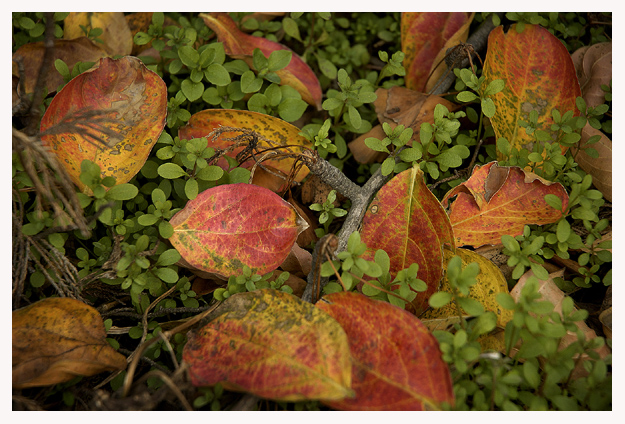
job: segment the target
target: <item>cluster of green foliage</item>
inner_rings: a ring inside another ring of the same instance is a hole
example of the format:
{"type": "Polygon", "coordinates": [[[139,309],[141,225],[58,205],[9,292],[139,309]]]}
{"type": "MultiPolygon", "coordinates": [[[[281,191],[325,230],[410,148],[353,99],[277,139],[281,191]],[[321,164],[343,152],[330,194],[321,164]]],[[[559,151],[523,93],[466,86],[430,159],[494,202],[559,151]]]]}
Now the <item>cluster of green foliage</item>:
{"type": "MultiPolygon", "coordinates": [[[[291,61],[291,52],[274,52],[267,58],[257,49],[253,56],[253,69],[243,60],[229,58],[200,17],[175,13],[168,14],[178,25],[166,26],[164,13],[154,13],[149,30],[135,35],[135,45],[152,44],[162,58],[141,57],[147,66],[165,80],[169,95],[166,129],[140,172],[128,183],[116,186],[112,177],[102,178],[98,165],[85,161],[80,179],[92,193],[78,195],[94,234],[88,240],[77,231],[45,232],[64,225],[48,211],[40,211],[29,180],[17,155],[13,153],[13,185],[26,209],[23,235],[45,234],[48,245],[62,256],[76,251],[73,263],[80,278],[100,281],[129,295],[136,315],[140,315],[159,297],[175,286],[175,292],[150,309],[193,311],[238,292],[270,287],[287,291],[285,273],[277,278],[246,272],[210,295],[198,296],[191,288],[190,273],[177,265],[181,255],[166,242],[173,232],[169,219],[202,191],[221,184],[249,181],[249,172],[231,160],[229,172],[207,162],[215,153],[204,138],[181,141],[177,131],[195,113],[210,106],[256,111],[294,122],[301,118],[308,107],[297,91],[281,83],[276,73],[291,61]]],[[[399,13],[294,13],[270,21],[246,20],[240,25],[254,34],[288,45],[309,64],[319,79],[324,96],[322,111],[306,121],[301,134],[310,140],[321,155],[355,181],[364,182],[380,167],[384,175],[401,172],[416,163],[431,182],[442,181],[432,191],[438,198],[462,181],[456,171],[468,165],[471,150],[480,140],[494,137],[493,129],[484,123],[497,112],[490,97],[503,88],[503,80],[484,85],[480,69],[456,69],[456,94],[447,96],[448,100],[467,104],[463,111],[451,112],[441,104],[434,110],[434,124],[422,124],[418,141],[408,146],[413,130],[384,124],[385,139],[367,138],[367,146],[390,155],[382,164],[358,165],[351,162],[346,142],[370,130],[378,120],[372,104],[377,88],[404,84],[399,13]]],[[[479,339],[494,329],[496,318],[466,295],[480,269],[473,263],[462,269],[459,259],[451,259],[446,272],[454,294],[439,293],[430,298],[432,308],[455,302],[473,317],[460,320],[452,330],[435,332],[445,359],[450,365],[457,399],[455,409],[610,409],[610,359],[599,360],[593,350],[604,342],[601,337],[587,342],[580,333],[577,341],[562,351],[556,348],[567,330],[579,333],[575,323],[586,318],[586,311],[573,312],[571,297],[567,300],[561,317],[544,302],[537,302],[536,281],[528,282],[518,303],[502,295],[500,305],[515,312],[505,331],[507,355],[482,350],[479,339]],[[592,358],[583,365],[589,375],[572,380],[577,355],[584,353],[592,358]],[[509,356],[518,339],[524,341],[516,356],[509,356]]],[[[574,152],[561,150],[576,143],[586,122],[611,134],[611,86],[605,87],[607,103],[590,109],[579,99],[580,118],[571,111],[553,112],[554,124],[548,129],[538,127],[536,114],[521,124],[536,141],[533,150],[512,148],[505,138],[481,147],[477,159],[478,164],[497,160],[497,149],[509,157],[499,165],[530,166],[539,176],[562,183],[570,194],[570,205],[560,222],[542,227],[527,225],[522,236],[501,238],[513,272],[510,287],[530,267],[539,279],[548,275],[541,263],[556,256],[577,261],[581,275],[568,282],[561,278],[556,281],[567,294],[611,283],[611,242],[594,243],[610,222],[598,215],[605,202],[600,192],[592,188],[592,178],[577,166],[574,152]],[[581,225],[589,233],[582,238],[573,229],[581,225]],[[556,142],[551,140],[549,133],[558,133],[556,142]],[[587,253],[570,253],[585,247],[587,253]]],[[[325,292],[355,289],[362,282],[362,293],[404,308],[426,285],[416,277],[419,265],[413,263],[391,280],[388,254],[379,249],[371,262],[360,257],[366,248],[356,231],[350,236],[347,249],[322,267],[322,276],[341,275],[341,281],[328,283],[325,292]]],[[[605,40],[605,26],[588,24],[584,15],[573,13],[512,13],[505,14],[504,21],[542,24],[562,40],[570,50],[605,40]]],[[[44,19],[41,13],[13,13],[13,51],[28,42],[43,40],[44,19]]],[[[118,318],[131,326],[129,333],[108,338],[114,348],[137,346],[135,340],[155,338],[162,330],[157,317],[148,321],[147,328],[136,318],[118,318]]],[[[146,354],[155,369],[173,367],[170,356],[161,354],[171,349],[179,362],[186,338],[179,333],[167,344],[161,341],[151,345],[146,354]]],[[[36,266],[30,276],[23,295],[32,301],[54,294],[49,285],[61,277],[36,266]]],[[[324,203],[310,206],[320,217],[319,236],[338,229],[346,210],[334,206],[334,191],[324,203]]],[[[221,409],[222,387],[202,389],[193,404],[196,408],[221,409]]],[[[71,69],[60,60],[54,63],[66,82],[94,64],[81,62],[71,69]]],[[[49,395],[61,393],[68,407],[74,402],[70,389],[79,379],[56,387],[49,395]]],[[[277,403],[281,409],[318,409],[317,402],[277,403]]],[[[55,13],[55,37],[62,37],[65,14],[55,13]]],[[[561,199],[547,195],[547,203],[562,211],[561,199]]],[[[499,20],[496,14],[477,14],[475,25],[485,19],[499,20]]],[[[86,35],[95,40],[100,34],[97,28],[84,28],[86,35]]],[[[110,383],[114,391],[122,385],[124,372],[110,383]]],[[[233,12],[232,17],[239,23],[249,14],[233,12]]],[[[157,379],[147,379],[151,390],[163,383],[157,379]]],[[[590,140],[586,153],[597,155],[590,140]]],[[[31,255],[38,260],[41,254],[33,249],[31,255]]],[[[108,330],[114,320],[105,320],[108,330]]]]}

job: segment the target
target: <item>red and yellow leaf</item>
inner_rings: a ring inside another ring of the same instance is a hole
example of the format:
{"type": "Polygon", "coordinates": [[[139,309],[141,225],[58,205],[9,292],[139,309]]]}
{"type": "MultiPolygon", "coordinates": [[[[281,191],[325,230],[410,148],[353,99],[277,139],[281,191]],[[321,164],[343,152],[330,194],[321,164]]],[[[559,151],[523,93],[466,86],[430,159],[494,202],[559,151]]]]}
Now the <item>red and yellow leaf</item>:
{"type": "Polygon", "coordinates": [[[402,50],[405,54],[404,63],[406,70],[405,80],[407,88],[422,92],[429,91],[446,69],[444,63],[437,67],[445,55],[447,49],[467,39],[469,26],[473,18],[474,13],[460,12],[404,12],[401,18],[401,38],[402,50]],[[431,73],[436,66],[436,71],[431,73]]]}
{"type": "Polygon", "coordinates": [[[495,161],[482,166],[476,166],[469,180],[455,187],[446,194],[441,203],[446,207],[452,196],[457,196],[456,200],[451,204],[449,217],[452,225],[456,244],[477,247],[488,244],[499,244],[503,235],[516,236],[522,234],[525,224],[534,224],[543,225],[556,222],[561,218],[562,212],[551,207],[544,200],[545,195],[552,194],[562,199],[562,209],[566,210],[568,206],[568,195],[561,184],[547,181],[518,167],[499,167],[495,161]]]}
{"type": "Polygon", "coordinates": [[[52,385],[70,380],[78,376],[90,376],[101,372],[118,370],[126,368],[126,358],[110,346],[106,340],[106,334],[101,316],[95,309],[78,300],[66,298],[48,298],[12,312],[12,350],[13,388],[17,389],[52,385]]]}
{"type": "MultiPolygon", "coordinates": [[[[202,13],[198,15],[204,20],[205,24],[215,32],[219,40],[224,46],[225,53],[233,57],[243,59],[252,67],[252,56],[255,48],[259,48],[267,58],[275,50],[292,50],[283,45],[261,37],[252,36],[240,31],[236,24],[227,13],[220,12],[216,13],[202,13]]],[[[321,110],[322,93],[319,81],[312,70],[294,51],[288,67],[275,72],[281,79],[281,84],[291,86],[299,92],[303,100],[321,110]]]]}
{"type": "Polygon", "coordinates": [[[332,408],[344,410],[438,410],[443,401],[453,405],[454,395],[450,373],[447,365],[442,359],[437,341],[420,320],[408,312],[386,302],[371,299],[355,292],[339,292],[324,296],[316,306],[337,320],[346,332],[349,343],[353,365],[352,372],[352,387],[356,394],[355,398],[326,402],[332,408]]]}
{"type": "MultiPolygon", "coordinates": [[[[263,161],[263,165],[278,171],[285,176],[289,175],[294,164],[295,156],[305,150],[312,149],[312,143],[299,134],[300,129],[278,118],[256,112],[239,110],[219,109],[208,109],[193,114],[187,124],[179,129],[179,138],[187,139],[206,137],[214,130],[220,127],[232,127],[252,130],[271,141],[271,143],[259,138],[257,146],[259,151],[282,146],[274,151],[278,153],[284,153],[289,155],[276,156],[263,161]]],[[[224,149],[230,147],[234,141],[229,139],[241,134],[236,132],[231,132],[208,138],[208,146],[218,149],[224,149]]],[[[300,182],[309,174],[309,169],[303,165],[293,180],[300,182]]],[[[233,158],[247,146],[240,146],[227,154],[233,158]]],[[[245,168],[250,168],[256,163],[251,159],[240,165],[245,168]]],[[[227,163],[224,159],[217,164],[227,170],[227,163]]]]}
{"type": "Polygon", "coordinates": [[[412,303],[416,310],[417,315],[428,307],[427,300],[439,288],[443,270],[443,246],[447,244],[453,249],[455,248],[451,223],[441,204],[425,185],[422,171],[416,166],[397,175],[381,188],[369,206],[363,220],[361,239],[368,247],[363,257],[372,261],[377,249],[384,249],[390,257],[390,272],[393,278],[401,270],[408,267],[413,263],[417,263],[419,268],[417,277],[427,283],[428,289],[424,292],[418,292],[412,303]]]}
{"type": "Polygon", "coordinates": [[[528,135],[523,127],[518,124],[519,119],[529,123],[529,114],[534,109],[538,114],[538,128],[551,133],[555,141],[555,137],[550,128],[553,123],[552,110],[556,109],[563,114],[568,111],[574,111],[575,117],[579,115],[575,103],[576,97],[582,95],[573,63],[567,50],[561,41],[541,26],[527,24],[522,32],[518,33],[514,24],[505,35],[502,27],[495,28],[489,35],[487,53],[484,68],[485,86],[497,79],[503,79],[506,87],[500,92],[492,96],[497,111],[491,120],[497,138],[504,137],[517,149],[526,148],[531,151],[535,135],[528,135]]]}
{"type": "Polygon", "coordinates": [[[268,189],[250,184],[239,183],[216,186],[201,193],[194,199],[188,202],[184,208],[173,216],[170,222],[174,229],[174,235],[168,239],[187,262],[195,268],[226,277],[242,274],[242,266],[246,265],[255,273],[264,274],[277,268],[288,255],[299,234],[307,225],[290,204],[268,189]]]}
{"type": "Polygon", "coordinates": [[[114,176],[118,185],[130,181],[140,170],[164,128],[167,106],[167,89],[163,80],[156,74],[145,67],[139,59],[132,57],[125,57],[117,60],[103,58],[96,67],[74,78],[53,98],[41,121],[41,132],[51,131],[42,137],[43,143],[55,153],[75,184],[83,190],[87,187],[79,180],[82,160],[88,159],[99,165],[104,176],[114,176]],[[93,135],[105,141],[106,145],[94,142],[93,135]],[[102,112],[96,117],[87,118],[84,114],[102,112]],[[66,129],[67,122],[75,119],[76,125],[66,129]]]}
{"type": "Polygon", "coordinates": [[[183,360],[190,365],[189,373],[192,384],[196,386],[214,385],[220,383],[228,390],[243,391],[274,400],[295,401],[312,399],[337,400],[353,395],[351,388],[351,375],[352,369],[347,338],[342,328],[331,316],[294,296],[277,290],[266,289],[232,295],[217,311],[218,316],[196,332],[191,333],[183,351],[183,360]]]}

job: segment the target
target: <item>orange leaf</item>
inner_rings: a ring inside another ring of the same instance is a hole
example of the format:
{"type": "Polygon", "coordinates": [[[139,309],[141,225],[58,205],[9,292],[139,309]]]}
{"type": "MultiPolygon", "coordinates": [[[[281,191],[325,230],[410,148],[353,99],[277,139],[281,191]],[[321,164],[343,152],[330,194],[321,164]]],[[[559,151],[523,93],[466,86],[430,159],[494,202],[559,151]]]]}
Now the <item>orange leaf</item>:
{"type": "MultiPolygon", "coordinates": [[[[59,59],[63,60],[71,71],[77,62],[96,62],[101,58],[107,56],[106,52],[100,47],[91,42],[86,36],[72,40],[55,40],[53,53],[54,60],[59,59]]],[[[13,55],[13,75],[18,78],[20,75],[17,61],[22,61],[24,69],[24,93],[32,93],[38,78],[40,68],[43,60],[45,48],[43,41],[22,45],[13,55]]],[[[61,74],[54,69],[45,74],[45,87],[49,93],[56,92],[59,86],[64,82],[61,74]]]]}
{"type": "Polygon", "coordinates": [[[277,268],[287,257],[299,234],[307,225],[290,204],[268,189],[250,184],[239,183],[216,186],[201,193],[194,199],[188,202],[184,208],[173,216],[170,222],[174,229],[174,235],[168,239],[185,260],[195,268],[227,277],[241,274],[243,265],[247,265],[255,273],[264,274],[277,268]]]}
{"type": "Polygon", "coordinates": [[[104,176],[114,176],[117,184],[127,183],[141,169],[164,127],[167,107],[167,89],[163,80],[156,74],[145,67],[139,59],[132,57],[125,57],[117,60],[103,58],[96,67],[74,78],[53,99],[41,120],[41,132],[51,131],[42,137],[43,143],[55,153],[75,184],[83,190],[87,187],[79,180],[82,160],[88,159],[99,165],[104,176]],[[101,112],[102,124],[94,117],[86,119],[82,113],[101,112]],[[106,146],[93,140],[93,135],[105,140],[106,146]],[[73,119],[76,125],[67,125],[73,119]]]}
{"type": "MultiPolygon", "coordinates": [[[[283,155],[269,158],[263,161],[263,165],[278,171],[284,175],[288,176],[294,164],[294,156],[301,152],[312,148],[312,143],[299,134],[300,130],[296,127],[278,118],[256,112],[239,110],[219,109],[208,109],[193,114],[187,124],[179,129],[179,137],[186,140],[194,138],[207,137],[211,132],[219,127],[232,127],[253,130],[271,142],[259,138],[257,146],[259,151],[270,148],[281,147],[276,152],[290,155],[291,157],[283,155]]],[[[207,146],[218,149],[224,149],[231,146],[233,141],[227,139],[234,137],[240,133],[224,133],[217,137],[209,137],[207,146]]],[[[309,173],[308,168],[304,166],[299,170],[294,179],[300,183],[309,173]]],[[[241,146],[231,151],[228,155],[233,158],[247,146],[241,146]]],[[[251,168],[255,162],[251,159],[240,165],[245,168],[251,168]]],[[[218,163],[223,169],[227,169],[227,164],[225,160],[218,163]]]]}
{"type": "MultiPolygon", "coordinates": [[[[220,12],[218,13],[200,13],[200,17],[204,20],[205,24],[215,32],[219,41],[223,43],[226,54],[243,59],[252,67],[252,56],[255,48],[259,48],[267,58],[275,50],[292,50],[283,45],[261,37],[252,36],[240,31],[236,24],[227,13],[220,12]]],[[[322,93],[318,79],[311,68],[293,51],[292,59],[287,67],[275,73],[281,78],[281,85],[289,85],[299,92],[303,100],[321,110],[322,93]]]]}
{"type": "Polygon", "coordinates": [[[518,167],[501,167],[494,161],[482,166],[476,166],[469,180],[455,187],[446,194],[442,201],[443,206],[447,207],[448,202],[453,196],[457,196],[450,208],[450,217],[457,245],[467,245],[478,247],[487,244],[500,244],[502,234],[516,236],[522,234],[525,224],[536,224],[541,225],[556,222],[561,218],[562,212],[551,207],[544,200],[544,195],[553,194],[562,199],[562,207],[565,211],[568,206],[568,195],[561,184],[547,181],[518,167]]]}
{"type": "Polygon", "coordinates": [[[332,408],[344,410],[431,410],[440,409],[441,402],[454,403],[454,396],[450,373],[447,365],[442,359],[437,341],[420,320],[408,312],[388,303],[371,299],[358,293],[350,292],[339,292],[324,296],[316,306],[339,322],[347,334],[353,364],[352,373],[352,387],[356,393],[355,398],[326,402],[332,408]]]}
{"type": "Polygon", "coordinates": [[[126,358],[117,352],[106,341],[106,335],[101,317],[95,309],[78,300],[66,298],[48,298],[12,312],[12,324],[13,388],[17,389],[52,385],[70,380],[77,376],[90,376],[101,372],[118,370],[126,368],[126,358]]]}
{"type": "Polygon", "coordinates": [[[373,260],[376,249],[384,249],[389,256],[392,279],[401,270],[408,267],[413,263],[417,263],[419,268],[417,277],[427,283],[428,289],[424,292],[418,292],[416,297],[412,302],[417,315],[428,307],[427,300],[439,288],[443,270],[443,245],[447,244],[455,250],[454,239],[450,222],[440,203],[425,185],[422,171],[417,167],[413,167],[396,176],[380,189],[367,210],[362,224],[361,239],[368,247],[362,258],[373,260]]]}
{"type": "MultiPolygon", "coordinates": [[[[448,46],[447,41],[451,39],[457,43],[466,41],[468,34],[468,27],[475,13],[457,12],[407,12],[402,14],[401,21],[401,36],[402,50],[405,54],[404,63],[406,70],[406,75],[405,79],[407,88],[423,92],[427,91],[428,78],[433,68],[437,66],[444,56],[448,46]]],[[[444,71],[444,67],[438,67],[438,74],[433,75],[428,86],[433,86],[444,71]]]]}
{"type": "Polygon", "coordinates": [[[575,104],[576,97],[582,95],[571,57],[562,42],[541,26],[527,24],[522,33],[517,32],[515,23],[505,35],[501,26],[494,29],[489,36],[487,53],[484,67],[485,87],[494,80],[503,78],[506,88],[491,97],[496,107],[496,114],[490,119],[497,138],[505,137],[514,148],[532,150],[535,135],[528,135],[523,127],[518,124],[519,119],[529,123],[529,113],[534,110],[538,113],[538,128],[551,133],[554,140],[556,136],[550,129],[553,123],[552,110],[556,109],[563,114],[569,110],[574,112],[574,116],[580,115],[575,104]]]}
{"type": "Polygon", "coordinates": [[[303,301],[292,295],[272,289],[266,289],[232,295],[216,312],[218,316],[196,332],[191,332],[183,351],[183,360],[190,365],[189,373],[192,384],[196,386],[214,385],[220,382],[227,390],[246,391],[261,397],[277,400],[296,401],[311,399],[337,400],[353,394],[351,390],[351,364],[347,339],[344,331],[334,319],[311,304],[303,301]]]}
{"type": "Polygon", "coordinates": [[[89,28],[101,28],[104,32],[98,37],[102,42],[101,46],[105,49],[109,56],[119,55],[122,56],[129,55],[133,47],[133,38],[127,22],[122,12],[71,12],[63,22],[64,27],[63,38],[69,40],[85,36],[81,26],[89,28]]]}

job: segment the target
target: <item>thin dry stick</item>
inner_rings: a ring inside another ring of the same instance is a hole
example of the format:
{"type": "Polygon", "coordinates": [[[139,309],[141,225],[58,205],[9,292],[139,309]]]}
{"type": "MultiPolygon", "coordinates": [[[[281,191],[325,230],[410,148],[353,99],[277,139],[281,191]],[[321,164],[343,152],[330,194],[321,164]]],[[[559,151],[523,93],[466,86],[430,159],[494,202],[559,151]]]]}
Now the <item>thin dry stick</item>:
{"type": "Polygon", "coordinates": [[[151,376],[155,376],[161,379],[167,386],[177,397],[181,402],[184,408],[188,411],[193,411],[192,407],[189,403],[184,395],[168,375],[163,372],[159,370],[151,370],[145,374],[142,378],[137,381],[137,385],[144,381],[151,376]]]}
{"type": "MultiPolygon", "coordinates": [[[[222,302],[218,302],[212,307],[206,311],[190,319],[186,322],[170,330],[161,333],[166,337],[169,338],[174,335],[191,327],[215,310],[222,302]]],[[[132,361],[129,366],[124,380],[123,391],[123,396],[127,396],[129,392],[131,384],[137,364],[137,361],[132,361]]],[[[139,345],[139,347],[132,353],[139,358],[148,346],[159,339],[153,338],[139,345]]],[[[113,378],[120,372],[118,372],[109,378],[113,378]]],[[[101,383],[99,386],[103,385],[105,383],[101,383]]]]}

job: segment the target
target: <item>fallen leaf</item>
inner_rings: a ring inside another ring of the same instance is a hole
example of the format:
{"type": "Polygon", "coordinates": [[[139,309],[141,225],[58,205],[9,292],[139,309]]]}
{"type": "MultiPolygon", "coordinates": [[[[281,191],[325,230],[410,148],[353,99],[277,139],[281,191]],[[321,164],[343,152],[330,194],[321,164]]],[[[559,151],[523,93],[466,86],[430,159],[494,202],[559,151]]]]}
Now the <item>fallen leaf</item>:
{"type": "Polygon", "coordinates": [[[351,364],[347,338],[341,326],[330,316],[313,305],[287,293],[269,289],[236,294],[228,298],[216,311],[210,322],[200,329],[189,333],[188,341],[183,350],[183,360],[188,364],[191,383],[196,386],[206,386],[221,383],[225,389],[248,392],[261,397],[275,400],[294,401],[313,399],[336,400],[352,395],[351,384],[351,364]]]}
{"type": "Polygon", "coordinates": [[[281,269],[290,273],[290,274],[305,278],[310,273],[312,266],[312,254],[308,250],[302,249],[296,242],[291,249],[287,257],[280,266],[281,269]]]}
{"type": "Polygon", "coordinates": [[[123,12],[70,12],[63,22],[63,38],[67,40],[75,39],[85,35],[81,27],[92,28],[101,28],[104,32],[97,37],[102,41],[101,45],[110,57],[116,55],[125,56],[131,53],[133,45],[133,38],[123,12]]]}
{"type": "Polygon", "coordinates": [[[415,263],[419,265],[417,277],[425,282],[428,287],[426,291],[418,293],[412,303],[418,315],[428,307],[427,301],[432,294],[438,290],[443,272],[443,246],[447,244],[451,249],[455,249],[454,238],[450,221],[440,203],[425,185],[422,171],[416,166],[397,175],[381,188],[369,206],[363,219],[360,239],[367,245],[367,250],[362,257],[368,260],[373,260],[376,249],[386,250],[390,260],[390,271],[392,278],[401,270],[415,263]]]}
{"type": "Polygon", "coordinates": [[[456,244],[478,247],[488,244],[500,244],[502,235],[516,236],[522,234],[524,226],[528,224],[543,225],[559,221],[563,213],[551,207],[544,200],[545,194],[553,194],[562,199],[563,211],[568,208],[568,195],[561,184],[547,181],[534,174],[517,167],[499,167],[495,161],[482,166],[476,165],[469,180],[451,189],[444,197],[442,201],[443,206],[447,208],[450,198],[457,196],[449,208],[449,216],[453,229],[456,244]]]}
{"type": "Polygon", "coordinates": [[[78,376],[91,376],[102,372],[126,369],[126,358],[114,350],[106,340],[106,334],[101,316],[95,309],[78,300],[66,298],[48,298],[12,312],[12,359],[13,389],[19,389],[52,385],[70,380],[78,376]]]}
{"type": "Polygon", "coordinates": [[[408,312],[386,302],[371,299],[358,293],[350,292],[340,292],[326,295],[315,306],[336,319],[346,332],[352,359],[352,387],[357,395],[353,398],[323,402],[335,409],[367,411],[378,410],[439,410],[443,401],[453,405],[454,394],[448,365],[442,360],[437,341],[418,318],[408,312]]]}
{"type": "MultiPolygon", "coordinates": [[[[300,129],[278,118],[256,112],[224,109],[208,109],[193,114],[185,126],[179,128],[179,138],[187,140],[194,138],[208,137],[210,133],[221,126],[253,130],[265,139],[259,138],[257,146],[259,151],[272,148],[277,152],[283,154],[263,160],[263,166],[279,171],[280,175],[288,176],[295,162],[294,156],[312,148],[312,143],[299,134],[300,129]]],[[[215,137],[208,138],[208,146],[217,149],[224,149],[229,147],[235,142],[231,139],[241,134],[237,132],[227,132],[215,137]]],[[[294,180],[300,182],[308,175],[309,171],[307,167],[303,166],[296,175],[294,180]]],[[[236,148],[227,154],[234,159],[248,144],[236,148]]],[[[250,168],[256,163],[251,159],[239,165],[245,168],[250,168]]],[[[228,169],[225,159],[217,164],[224,169],[228,169]]],[[[256,154],[257,161],[264,153],[256,154]]]]}
{"type": "MultiPolygon", "coordinates": [[[[525,148],[531,151],[535,140],[534,135],[528,135],[523,127],[519,126],[519,119],[529,123],[529,113],[534,110],[538,113],[538,128],[551,134],[552,139],[556,140],[556,135],[550,128],[553,123],[552,110],[556,109],[562,114],[568,111],[573,111],[575,116],[580,115],[574,102],[581,93],[571,58],[564,44],[546,29],[538,25],[525,24],[523,32],[518,33],[514,23],[506,34],[500,25],[489,34],[486,59],[484,66],[485,86],[497,79],[502,79],[505,83],[504,89],[491,97],[495,105],[497,113],[490,119],[497,138],[504,137],[508,140],[513,148],[525,148]]],[[[506,159],[498,151],[499,160],[506,159]]]]}
{"type": "Polygon", "coordinates": [[[88,188],[79,180],[82,160],[88,159],[99,165],[103,176],[114,176],[117,184],[127,183],[139,172],[164,128],[167,108],[167,89],[163,80],[155,73],[147,69],[138,58],[125,57],[117,60],[104,58],[95,67],[71,80],[53,99],[41,121],[41,131],[51,133],[42,135],[43,144],[55,153],[75,184],[83,191],[88,188]],[[100,124],[95,117],[85,118],[81,113],[102,112],[100,124]],[[95,142],[93,135],[102,138],[107,145],[95,142]],[[76,125],[68,126],[67,122],[75,119],[76,125]]]}
{"type": "Polygon", "coordinates": [[[595,107],[605,103],[605,92],[601,89],[601,85],[609,85],[612,79],[612,42],[604,42],[582,47],[574,52],[571,57],[574,64],[581,89],[582,96],[586,102],[588,107],[595,107]]]}
{"type": "Polygon", "coordinates": [[[172,217],[170,222],[174,229],[174,235],[168,239],[190,266],[226,277],[242,274],[242,266],[247,265],[253,273],[264,274],[276,269],[288,255],[298,235],[305,227],[305,221],[301,218],[290,204],[268,189],[250,184],[239,183],[221,185],[205,190],[172,217]]]}
{"type": "MultiPolygon", "coordinates": [[[[54,45],[53,60],[62,59],[71,71],[77,62],[96,62],[101,58],[107,56],[107,53],[100,47],[91,42],[86,36],[72,40],[56,40],[54,45]]],[[[24,44],[13,54],[12,73],[15,77],[20,77],[17,61],[22,61],[24,70],[24,81],[22,82],[25,93],[32,93],[35,87],[43,59],[45,50],[44,41],[24,44]]],[[[64,83],[62,75],[54,69],[52,69],[44,75],[45,81],[45,87],[50,94],[56,92],[59,86],[64,83]]]]}
{"type": "Polygon", "coordinates": [[[289,192],[286,199],[295,209],[300,216],[305,220],[308,225],[308,227],[298,235],[297,242],[299,246],[309,247],[318,240],[318,238],[315,233],[315,229],[318,228],[318,219],[309,208],[303,206],[295,199],[291,197],[289,192]]]}
{"type": "Polygon", "coordinates": [[[451,39],[453,44],[466,41],[468,34],[468,26],[472,20],[474,13],[456,12],[404,12],[401,16],[401,40],[402,50],[405,54],[404,63],[406,70],[405,83],[407,88],[422,92],[426,91],[434,85],[440,76],[445,70],[444,66],[429,78],[432,70],[446,54],[447,48],[452,47],[446,42],[451,39]]]}
{"type": "MultiPolygon", "coordinates": [[[[200,13],[200,16],[208,27],[216,33],[218,40],[224,44],[225,53],[234,58],[245,60],[249,66],[253,68],[252,57],[255,48],[259,48],[267,58],[275,50],[287,50],[293,52],[288,47],[261,37],[252,36],[240,31],[236,24],[227,13],[220,12],[218,13],[200,13]]],[[[321,110],[322,93],[318,79],[312,70],[294,51],[291,60],[287,67],[275,73],[281,78],[280,84],[289,85],[299,92],[303,100],[321,110]]]]}
{"type": "Polygon", "coordinates": [[[606,200],[612,202],[612,141],[602,132],[594,128],[588,124],[582,129],[581,138],[579,142],[580,149],[574,159],[584,171],[592,175],[594,186],[602,193],[606,200]],[[587,154],[583,149],[587,147],[594,148],[598,153],[598,157],[594,158],[587,154]],[[596,135],[600,136],[599,142],[589,145],[586,144],[589,138],[596,135]]]}
{"type": "MultiPolygon", "coordinates": [[[[500,306],[496,300],[496,296],[500,293],[508,293],[508,289],[507,282],[502,273],[491,261],[472,251],[460,248],[457,248],[455,254],[461,258],[463,268],[472,262],[477,262],[480,267],[480,273],[476,276],[477,283],[470,288],[468,297],[479,301],[484,307],[485,311],[490,311],[495,313],[497,317],[497,325],[502,328],[512,319],[512,311],[504,309],[500,306]]],[[[430,320],[449,318],[457,319],[459,315],[458,307],[452,302],[441,308],[430,309],[423,313],[420,317],[424,324],[432,331],[434,330],[428,325],[430,320]]],[[[446,275],[443,278],[439,291],[452,293],[451,285],[446,275]]],[[[444,268],[447,269],[447,265],[449,261],[455,255],[449,250],[445,248],[445,263],[444,268]]],[[[436,326],[441,323],[435,321],[436,326]]],[[[463,310],[463,316],[468,316],[466,315],[463,310]]]]}

